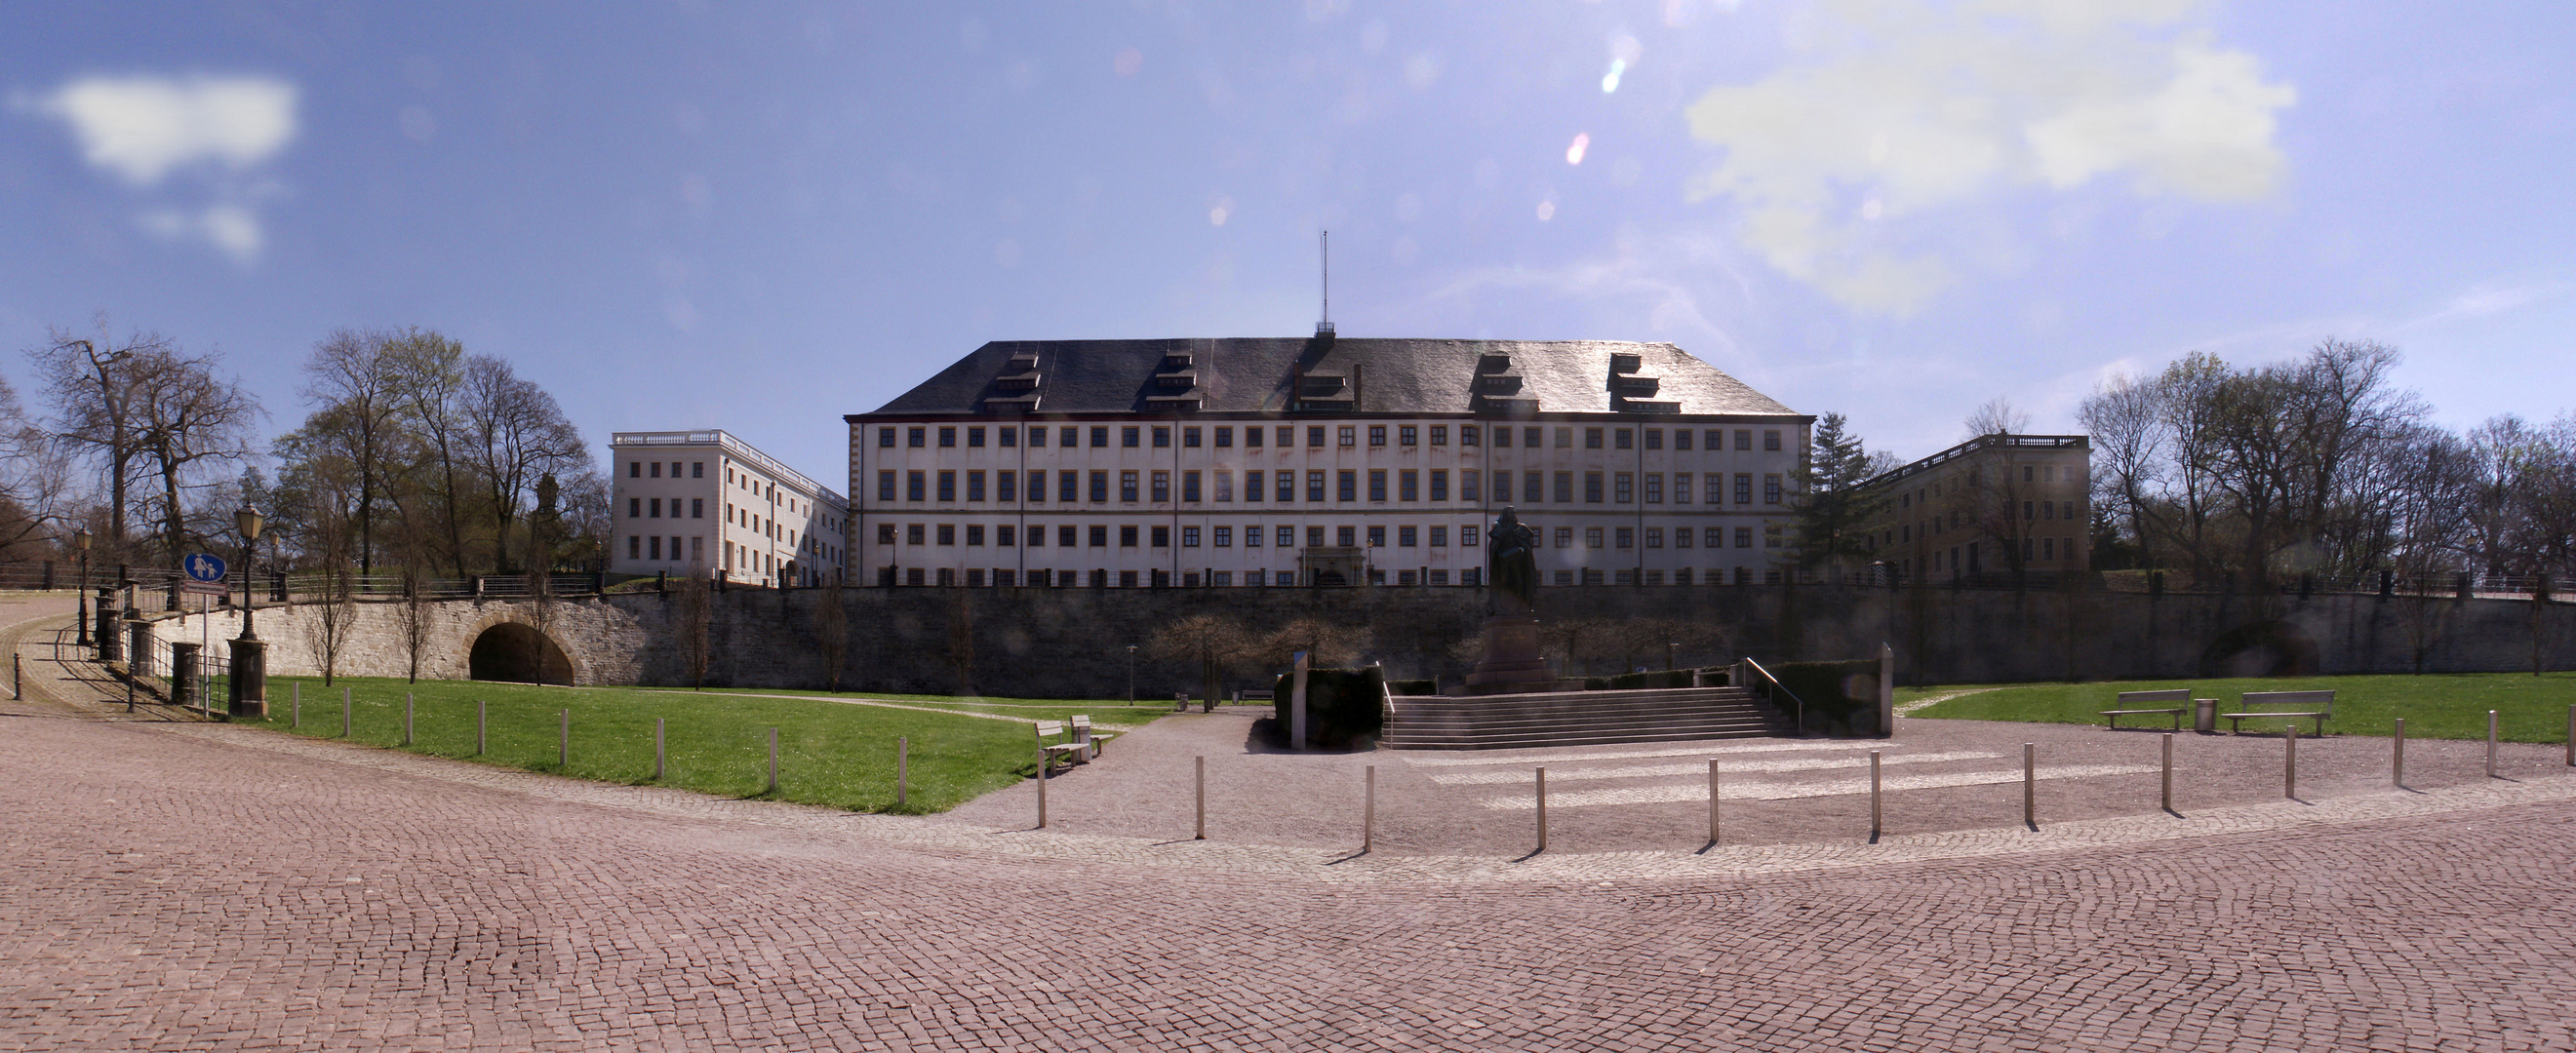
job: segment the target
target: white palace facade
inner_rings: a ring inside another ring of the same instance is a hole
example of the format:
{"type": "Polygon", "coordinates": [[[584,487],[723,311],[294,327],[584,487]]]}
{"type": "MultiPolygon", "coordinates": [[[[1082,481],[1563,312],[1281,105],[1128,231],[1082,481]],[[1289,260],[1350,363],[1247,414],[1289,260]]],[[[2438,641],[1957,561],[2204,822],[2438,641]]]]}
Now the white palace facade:
{"type": "Polygon", "coordinates": [[[1794,490],[1812,421],[1668,343],[1340,339],[1327,330],[1311,338],[995,342],[981,347],[875,412],[850,415],[848,582],[856,586],[1093,587],[1467,586],[1481,583],[1484,529],[1508,505],[1538,532],[1542,583],[1647,586],[1777,581],[1788,563],[1794,490]]]}

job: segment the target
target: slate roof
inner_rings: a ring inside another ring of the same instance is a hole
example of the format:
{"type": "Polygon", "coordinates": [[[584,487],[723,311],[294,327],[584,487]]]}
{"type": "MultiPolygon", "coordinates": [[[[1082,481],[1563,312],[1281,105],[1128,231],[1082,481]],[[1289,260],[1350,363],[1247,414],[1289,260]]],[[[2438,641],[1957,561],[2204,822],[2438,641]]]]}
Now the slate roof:
{"type": "Polygon", "coordinates": [[[1306,408],[1368,414],[1509,412],[1509,399],[1535,398],[1539,414],[1649,412],[1662,414],[1797,417],[1803,416],[1670,343],[1344,338],[1194,338],[1119,340],[999,341],[986,344],[865,417],[991,415],[1013,403],[1035,414],[1166,414],[1194,409],[1194,415],[1291,412],[1301,375],[1315,375],[1310,396],[1342,376],[1341,403],[1323,402],[1306,408]],[[1500,366],[1518,380],[1516,393],[1477,380],[1500,366]],[[1636,356],[1632,372],[1614,375],[1614,356],[1636,356]],[[1033,373],[1012,363],[1035,356],[1033,373]]]}

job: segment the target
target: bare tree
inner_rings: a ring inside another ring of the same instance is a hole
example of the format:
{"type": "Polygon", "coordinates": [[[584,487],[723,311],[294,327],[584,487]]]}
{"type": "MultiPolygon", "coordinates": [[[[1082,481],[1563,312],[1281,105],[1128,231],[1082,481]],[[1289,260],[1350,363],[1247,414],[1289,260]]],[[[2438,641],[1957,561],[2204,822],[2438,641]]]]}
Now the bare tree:
{"type": "Polygon", "coordinates": [[[814,598],[811,625],[816,649],[823,663],[827,690],[839,691],[848,642],[848,619],[844,604],[848,595],[836,586],[827,586],[814,598]]]}
{"type": "Polygon", "coordinates": [[[1242,658],[1251,648],[1249,635],[1238,621],[1218,615],[1202,613],[1185,616],[1163,625],[1145,645],[1149,656],[1159,661],[1192,662],[1198,666],[1202,701],[1213,703],[1219,696],[1228,666],[1242,658]]]}
{"type": "Polygon", "coordinates": [[[703,689],[712,656],[712,631],[714,600],[711,582],[702,573],[692,573],[676,579],[675,616],[677,620],[676,627],[688,676],[694,689],[703,689]]]}
{"type": "Polygon", "coordinates": [[[353,508],[356,534],[354,546],[361,575],[371,573],[377,550],[377,509],[388,497],[391,475],[405,459],[401,451],[410,444],[401,423],[404,379],[390,348],[398,336],[390,332],[337,329],[322,338],[303,366],[308,381],[300,394],[317,409],[306,428],[322,421],[342,433],[336,437],[357,476],[357,492],[353,508]]]}
{"type": "Polygon", "coordinates": [[[425,593],[425,584],[415,571],[406,571],[403,582],[402,631],[407,657],[407,681],[417,682],[421,663],[429,638],[430,609],[425,593]]]}
{"type": "Polygon", "coordinates": [[[415,510],[415,519],[442,541],[447,561],[459,577],[470,573],[464,531],[468,510],[462,506],[465,428],[459,405],[465,375],[463,346],[433,331],[410,330],[393,339],[386,349],[391,365],[404,377],[402,425],[411,430],[422,446],[420,471],[427,483],[423,507],[415,510]]]}
{"type": "Polygon", "coordinates": [[[120,341],[107,336],[105,317],[100,316],[98,340],[76,337],[68,329],[52,329],[48,345],[27,352],[43,383],[43,395],[50,412],[50,438],[78,457],[95,457],[102,465],[108,495],[101,539],[108,551],[123,552],[130,520],[131,487],[137,477],[137,461],[142,456],[141,415],[137,409],[138,367],[144,362],[171,354],[171,342],[157,334],[137,332],[120,341]]]}
{"type": "MultiPolygon", "coordinates": [[[[318,590],[308,602],[312,613],[304,620],[308,643],[321,661],[324,686],[329,686],[335,677],[337,661],[354,632],[359,610],[355,601],[353,576],[347,549],[344,542],[326,553],[318,590]]],[[[347,530],[332,530],[327,536],[340,539],[348,537],[347,530]]]]}
{"type": "Polygon", "coordinates": [[[1291,664],[1295,651],[1308,651],[1310,666],[1339,666],[1355,662],[1370,643],[1371,633],[1366,626],[1301,617],[1291,621],[1263,637],[1250,650],[1250,656],[1268,668],[1283,668],[1291,664]]]}
{"type": "Polygon", "coordinates": [[[465,438],[464,459],[482,485],[482,502],[493,531],[496,568],[506,573],[511,567],[508,542],[523,512],[532,502],[540,479],[587,469],[591,459],[582,439],[550,394],[516,375],[507,363],[489,356],[475,355],[465,358],[463,383],[459,392],[465,438]]]}
{"type": "Polygon", "coordinates": [[[2029,413],[2016,407],[2005,397],[1999,395],[1978,406],[1962,421],[1968,437],[2027,432],[2031,419],[2029,413]]]}
{"type": "Polygon", "coordinates": [[[167,350],[143,354],[135,368],[138,453],[152,466],[160,491],[163,555],[174,561],[191,549],[186,492],[207,484],[207,469],[247,458],[252,426],[260,413],[256,399],[231,381],[215,375],[216,356],[190,356],[167,350]]]}

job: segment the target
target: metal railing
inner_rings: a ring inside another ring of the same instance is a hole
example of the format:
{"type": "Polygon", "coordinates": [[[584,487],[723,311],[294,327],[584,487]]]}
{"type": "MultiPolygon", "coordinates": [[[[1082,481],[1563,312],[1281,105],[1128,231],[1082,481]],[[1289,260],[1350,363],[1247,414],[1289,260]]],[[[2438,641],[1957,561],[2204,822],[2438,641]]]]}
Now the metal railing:
{"type": "MultiPolygon", "coordinates": [[[[1803,701],[1754,659],[1747,657],[1739,660],[1741,664],[1757,674],[1770,685],[1770,691],[1765,692],[1765,697],[1771,697],[1771,692],[1775,691],[1779,694],[1787,696],[1793,707],[1795,726],[1802,735],[1805,731],[1803,716],[1803,701]]],[[[1775,706],[1778,700],[1774,699],[1775,706]]]]}

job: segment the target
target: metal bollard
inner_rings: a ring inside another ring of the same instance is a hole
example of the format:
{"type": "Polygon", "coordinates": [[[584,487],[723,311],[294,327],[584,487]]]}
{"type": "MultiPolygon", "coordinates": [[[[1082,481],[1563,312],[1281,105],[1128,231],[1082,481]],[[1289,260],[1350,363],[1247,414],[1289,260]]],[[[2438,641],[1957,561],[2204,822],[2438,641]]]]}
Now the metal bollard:
{"type": "Polygon", "coordinates": [[[896,790],[896,804],[903,807],[906,803],[908,798],[908,737],[898,737],[898,748],[896,790]]]}
{"type": "Polygon", "coordinates": [[[778,730],[772,726],[768,731],[768,793],[775,794],[779,791],[778,749],[778,730]]]}
{"type": "Polygon", "coordinates": [[[2576,704],[2569,707],[2568,732],[2566,743],[2565,763],[2569,766],[2576,766],[2576,704]]]}
{"type": "Polygon", "coordinates": [[[409,748],[414,742],[414,716],[415,706],[413,693],[407,691],[406,696],[404,715],[404,728],[402,745],[409,748]]]}
{"type": "Polygon", "coordinates": [[[291,683],[291,730],[300,730],[300,682],[291,683]]]}
{"type": "Polygon", "coordinates": [[[21,655],[12,651],[12,682],[13,700],[23,700],[23,671],[21,655]]]}
{"type": "Polygon", "coordinates": [[[344,686],[343,699],[343,726],[342,735],[344,739],[353,738],[352,695],[351,690],[344,686]]]}
{"type": "Polygon", "coordinates": [[[1195,758],[1196,778],[1196,840],[1206,840],[1206,831],[1205,756],[1199,756],[1195,758]]]}
{"type": "Polygon", "coordinates": [[[2394,726],[2392,764],[2392,785],[2401,788],[2405,787],[2403,771],[2405,755],[2406,731],[2404,718],[2396,718],[2394,726]]]}
{"type": "Polygon", "coordinates": [[[1047,825],[1047,785],[1049,781],[1048,773],[1050,765],[1049,758],[1042,752],[1040,758],[1040,777],[1037,789],[1037,827],[1043,830],[1047,825]]]}
{"type": "Polygon", "coordinates": [[[1881,808],[1882,790],[1881,764],[1882,760],[1881,751],[1870,751],[1869,756],[1870,778],[1870,836],[1873,843],[1878,839],[1882,831],[1882,812],[1881,808]]]}
{"type": "Polygon", "coordinates": [[[2497,755],[2499,736],[2499,724],[2497,711],[2490,709],[2487,713],[2487,731],[2485,769],[2486,776],[2491,779],[2497,778],[2497,755]]]}
{"type": "Polygon", "coordinates": [[[2025,826],[2035,830],[2035,743],[2025,743],[2023,749],[2023,809],[2025,826]]]}
{"type": "Polygon", "coordinates": [[[560,769],[568,766],[569,740],[569,709],[559,710],[559,753],[558,764],[560,769]]]}
{"type": "Polygon", "coordinates": [[[2285,728],[2285,798],[2296,799],[2296,768],[2298,735],[2294,723],[2285,728]]]}
{"type": "Polygon", "coordinates": [[[2168,812],[2173,812],[2173,762],[2175,735],[2169,732],[2162,735],[2161,807],[2168,812]]]}
{"type": "Polygon", "coordinates": [[[1373,847],[1374,803],[1375,766],[1371,765],[1364,768],[1364,817],[1362,854],[1368,853],[1373,847]]]}
{"type": "Polygon", "coordinates": [[[667,718],[657,718],[655,733],[655,758],[654,779],[659,782],[666,778],[666,726],[667,718]]]}
{"type": "Polygon", "coordinates": [[[1709,821],[1708,842],[1713,846],[1720,841],[1720,811],[1719,806],[1720,792],[1719,759],[1711,758],[1708,763],[1708,817],[1709,821]]]}
{"type": "Polygon", "coordinates": [[[1536,771],[1536,829],[1537,837],[1536,852],[1546,851],[1548,829],[1546,805],[1546,791],[1545,766],[1537,766],[1536,771]]]}

